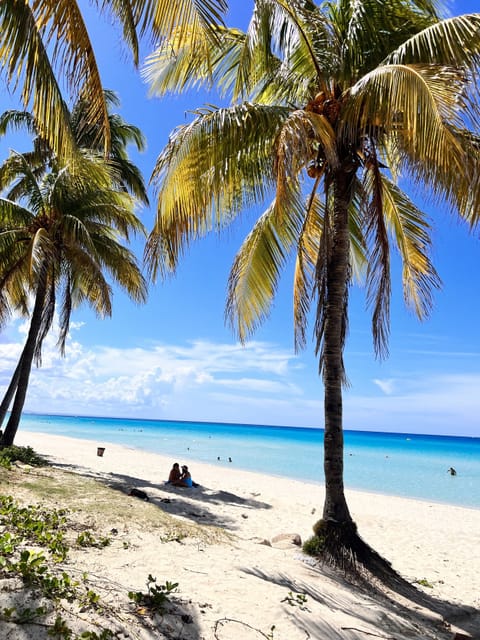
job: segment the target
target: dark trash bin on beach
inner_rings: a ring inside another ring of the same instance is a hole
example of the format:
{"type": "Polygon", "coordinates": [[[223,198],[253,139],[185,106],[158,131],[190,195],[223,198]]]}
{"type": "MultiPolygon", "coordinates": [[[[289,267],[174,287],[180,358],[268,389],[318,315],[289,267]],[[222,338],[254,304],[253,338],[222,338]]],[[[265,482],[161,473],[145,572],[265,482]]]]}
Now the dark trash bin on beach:
{"type": "Polygon", "coordinates": [[[97,447],[97,456],[102,457],[103,457],[104,451],[105,451],[105,447],[97,447]]]}

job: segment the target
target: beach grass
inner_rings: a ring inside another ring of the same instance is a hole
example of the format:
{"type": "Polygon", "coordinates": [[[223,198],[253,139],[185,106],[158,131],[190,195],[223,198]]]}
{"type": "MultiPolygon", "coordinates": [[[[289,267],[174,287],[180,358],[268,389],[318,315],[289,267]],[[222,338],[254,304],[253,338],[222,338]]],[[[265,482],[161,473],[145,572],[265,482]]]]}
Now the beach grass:
{"type": "Polygon", "coordinates": [[[106,533],[111,529],[128,526],[157,532],[160,540],[192,538],[207,543],[215,543],[228,542],[231,538],[228,533],[208,526],[183,521],[159,509],[158,505],[129,496],[126,487],[110,486],[104,481],[77,473],[65,471],[50,466],[34,467],[16,463],[11,470],[0,468],[0,484],[3,494],[10,494],[23,504],[43,504],[60,509],[67,509],[73,518],[87,522],[93,527],[106,533]]]}

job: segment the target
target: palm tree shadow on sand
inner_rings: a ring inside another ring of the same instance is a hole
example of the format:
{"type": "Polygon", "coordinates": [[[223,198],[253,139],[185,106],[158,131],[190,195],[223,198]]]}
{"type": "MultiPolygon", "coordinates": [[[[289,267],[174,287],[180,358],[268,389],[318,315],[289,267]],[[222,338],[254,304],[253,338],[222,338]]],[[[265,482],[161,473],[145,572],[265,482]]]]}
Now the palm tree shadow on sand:
{"type": "Polygon", "coordinates": [[[312,575],[312,582],[299,581],[283,573],[269,573],[257,568],[242,568],[243,572],[263,580],[286,588],[292,593],[301,594],[325,607],[331,612],[355,618],[355,627],[334,628],[327,620],[311,619],[306,615],[301,615],[300,610],[292,610],[292,614],[298,619],[298,627],[304,629],[308,637],[334,640],[346,638],[344,632],[350,630],[375,635],[366,629],[362,630],[359,626],[363,624],[372,629],[382,630],[390,635],[377,635],[382,638],[397,638],[419,637],[419,631],[429,635],[421,636],[423,640],[451,640],[458,637],[480,640],[480,611],[473,607],[460,605],[436,598],[418,589],[411,583],[397,574],[397,578],[386,583],[370,577],[358,575],[354,578],[347,576],[325,564],[309,558],[305,560],[312,575]],[[313,586],[313,580],[320,577],[325,578],[346,590],[344,595],[335,592],[331,589],[321,590],[313,586]],[[455,631],[468,635],[456,636],[455,631]]]}
{"type": "Polygon", "coordinates": [[[54,466],[68,472],[72,472],[95,480],[123,493],[127,496],[133,488],[145,493],[150,503],[173,515],[184,517],[196,522],[235,531],[238,527],[236,520],[225,514],[215,513],[208,505],[229,505],[234,506],[242,509],[245,517],[245,511],[260,509],[271,509],[271,504],[257,500],[253,495],[250,499],[227,491],[212,490],[207,487],[200,485],[194,488],[185,488],[177,487],[164,483],[155,483],[133,476],[111,472],[105,473],[94,471],[88,468],[70,464],[54,462],[54,466]],[[193,501],[197,506],[192,506],[193,501]]]}
{"type": "MultiPolygon", "coordinates": [[[[473,640],[480,640],[480,611],[474,607],[464,606],[438,599],[420,590],[394,570],[386,559],[377,556],[384,569],[381,579],[360,571],[353,574],[344,573],[308,556],[303,556],[303,561],[308,567],[312,580],[302,581],[281,573],[269,573],[257,568],[244,567],[242,571],[259,579],[287,588],[292,592],[302,593],[332,612],[354,617],[354,625],[363,623],[373,629],[389,633],[385,638],[402,637],[419,637],[419,631],[430,634],[422,636],[422,640],[451,640],[455,638],[454,629],[460,630],[473,640]],[[319,579],[332,581],[345,589],[345,595],[333,595],[331,590],[320,591],[319,579]],[[367,606],[370,599],[372,606],[367,606]]],[[[167,513],[183,517],[198,523],[215,526],[234,531],[238,528],[235,519],[223,514],[214,513],[207,505],[232,505],[244,509],[270,509],[271,505],[257,500],[255,494],[249,499],[227,491],[215,491],[202,486],[186,489],[150,482],[144,479],[124,474],[97,472],[85,467],[55,462],[52,466],[92,479],[124,494],[127,499],[131,488],[137,488],[146,493],[150,503],[167,513]],[[192,507],[192,501],[196,502],[200,508],[192,507]]],[[[305,629],[306,637],[345,640],[344,631],[349,630],[363,632],[357,627],[342,628],[341,632],[327,620],[317,616],[313,620],[293,609],[291,614],[298,619],[298,628],[305,629]]]]}

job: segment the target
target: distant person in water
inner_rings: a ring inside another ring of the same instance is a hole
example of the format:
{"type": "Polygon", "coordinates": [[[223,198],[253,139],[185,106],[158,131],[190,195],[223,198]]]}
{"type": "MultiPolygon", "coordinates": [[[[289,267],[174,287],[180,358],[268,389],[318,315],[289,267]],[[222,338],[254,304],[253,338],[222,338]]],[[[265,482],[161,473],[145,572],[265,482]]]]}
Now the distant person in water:
{"type": "Polygon", "coordinates": [[[455,469],[456,468],[451,467],[448,469],[448,473],[450,473],[450,475],[455,476],[457,475],[457,473],[455,469]]]}
{"type": "Polygon", "coordinates": [[[167,483],[172,484],[176,484],[176,483],[181,477],[181,473],[179,463],[175,462],[177,463],[174,463],[171,470],[170,471],[169,477],[167,483]]]}

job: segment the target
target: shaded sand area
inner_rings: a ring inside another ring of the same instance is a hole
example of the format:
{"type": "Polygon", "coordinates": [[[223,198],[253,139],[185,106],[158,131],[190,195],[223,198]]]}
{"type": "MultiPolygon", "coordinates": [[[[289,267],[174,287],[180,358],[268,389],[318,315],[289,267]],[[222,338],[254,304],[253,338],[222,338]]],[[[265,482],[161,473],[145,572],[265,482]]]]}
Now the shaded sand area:
{"type": "MultiPolygon", "coordinates": [[[[173,461],[165,457],[108,443],[103,457],[97,456],[97,442],[19,431],[16,444],[31,446],[49,459],[54,468],[14,468],[10,471],[0,470],[1,491],[24,503],[35,502],[68,509],[69,527],[77,533],[89,527],[97,538],[108,537],[109,546],[77,548],[72,544],[64,569],[71,574],[87,572],[92,587],[106,605],[103,609],[76,609],[66,603],[62,614],[76,634],[92,629],[111,628],[118,638],[197,640],[306,640],[431,639],[480,638],[480,510],[352,491],[346,492],[349,505],[362,537],[389,561],[410,585],[390,591],[380,586],[352,585],[341,575],[303,555],[292,534],[304,541],[311,535],[313,523],[321,516],[323,486],[236,470],[233,464],[226,469],[182,459],[177,462],[187,463],[199,488],[183,489],[163,484],[173,461]],[[165,612],[153,614],[127,597],[129,591],[145,592],[149,574],[161,585],[167,581],[179,583],[165,612]],[[127,495],[133,487],[147,493],[149,502],[127,495]]],[[[46,627],[39,625],[17,625],[1,620],[0,629],[1,640],[48,639],[46,627]]],[[[31,597],[14,585],[1,585],[0,610],[31,597]]]]}

